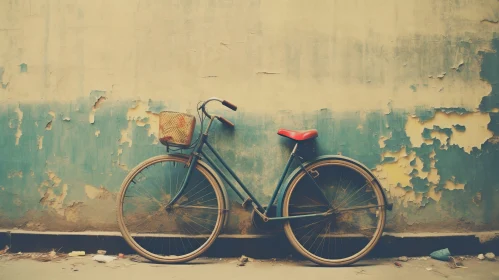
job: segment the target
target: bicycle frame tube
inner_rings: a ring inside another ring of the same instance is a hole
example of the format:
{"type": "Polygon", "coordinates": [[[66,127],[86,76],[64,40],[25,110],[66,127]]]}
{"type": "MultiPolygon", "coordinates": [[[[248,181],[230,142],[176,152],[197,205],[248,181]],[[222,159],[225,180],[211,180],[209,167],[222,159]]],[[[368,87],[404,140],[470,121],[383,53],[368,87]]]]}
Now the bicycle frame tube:
{"type": "MultiPolygon", "coordinates": [[[[266,216],[270,208],[274,202],[291,165],[294,161],[296,157],[296,151],[298,147],[298,143],[295,144],[284,170],[279,180],[272,196],[266,208],[263,207],[235,173],[228,165],[208,141],[208,132],[212,123],[216,116],[212,116],[206,130],[201,137],[200,142],[193,152],[191,156],[190,164],[186,176],[183,181],[180,189],[173,199],[168,203],[167,207],[175,203],[183,193],[188,183],[192,171],[195,166],[200,155],[202,155],[217,173],[228,183],[231,188],[238,196],[241,200],[245,201],[244,197],[241,193],[225,174],[203,150],[204,144],[213,153],[218,160],[243,190],[253,204],[255,209],[268,221],[279,220],[285,220],[330,215],[331,213],[327,212],[314,214],[300,215],[289,217],[273,217],[269,218],[266,216]]],[[[305,170],[309,177],[316,184],[314,179],[311,175],[305,168],[299,159],[300,166],[302,170],[305,170]]]]}

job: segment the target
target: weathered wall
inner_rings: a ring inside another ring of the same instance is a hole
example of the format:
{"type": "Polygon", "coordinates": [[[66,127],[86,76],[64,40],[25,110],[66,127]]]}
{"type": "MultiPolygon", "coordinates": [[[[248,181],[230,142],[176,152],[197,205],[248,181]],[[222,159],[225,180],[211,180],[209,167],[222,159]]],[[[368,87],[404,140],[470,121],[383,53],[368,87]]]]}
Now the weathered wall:
{"type": "MultiPolygon", "coordinates": [[[[278,127],[301,129],[317,127],[320,133],[315,150],[316,154],[338,153],[358,159],[372,169],[382,180],[388,195],[395,203],[387,223],[387,230],[397,232],[499,230],[499,36],[499,2],[495,0],[414,1],[221,1],[151,1],[11,0],[0,3],[0,227],[39,230],[116,230],[114,200],[121,182],[130,168],[148,157],[166,152],[157,140],[157,112],[163,109],[193,112],[197,102],[211,96],[219,96],[240,105],[238,112],[222,111],[236,123],[236,132],[230,133],[218,126],[213,142],[260,199],[268,201],[291,146],[276,135],[278,127]]],[[[231,233],[256,233],[249,220],[249,213],[235,207],[228,227],[231,233]]]]}

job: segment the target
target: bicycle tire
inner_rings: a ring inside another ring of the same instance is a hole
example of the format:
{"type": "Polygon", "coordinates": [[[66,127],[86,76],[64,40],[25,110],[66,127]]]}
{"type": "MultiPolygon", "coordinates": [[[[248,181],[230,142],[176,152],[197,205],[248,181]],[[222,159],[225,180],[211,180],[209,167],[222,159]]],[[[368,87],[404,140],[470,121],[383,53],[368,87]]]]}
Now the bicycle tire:
{"type": "Polygon", "coordinates": [[[132,236],[130,231],[125,224],[125,218],[123,215],[123,204],[127,190],[135,177],[141,172],[157,163],[168,162],[175,162],[181,165],[186,165],[189,158],[169,155],[162,155],[147,159],[139,164],[133,169],[128,174],[123,181],[120,190],[117,201],[117,219],[120,231],[127,244],[136,252],[145,258],[158,263],[185,263],[198,257],[206,251],[213,243],[218,236],[223,227],[226,216],[226,205],[222,189],[215,177],[211,172],[200,164],[196,164],[195,169],[208,181],[216,196],[216,204],[218,208],[216,222],[209,236],[201,246],[192,252],[180,256],[164,255],[160,255],[149,250],[140,245],[132,236]]]}
{"type": "MultiPolygon", "coordinates": [[[[307,172],[312,172],[320,167],[329,166],[338,166],[349,169],[360,176],[366,179],[374,192],[378,205],[374,207],[379,207],[375,214],[379,219],[374,233],[368,244],[359,251],[348,257],[337,259],[326,258],[317,254],[317,248],[316,252],[312,252],[313,244],[308,250],[297,236],[295,232],[299,232],[296,226],[294,231],[291,224],[295,220],[287,220],[284,224],[284,230],[287,237],[293,247],[301,254],[308,259],[317,264],[324,266],[343,266],[352,264],[358,261],[368,254],[375,246],[382,234],[385,224],[386,212],[383,194],[381,187],[378,182],[373,176],[358,165],[349,161],[340,159],[326,159],[313,162],[306,167],[307,172]]],[[[309,178],[305,171],[302,170],[292,179],[288,187],[284,196],[282,209],[284,217],[290,216],[290,203],[293,193],[303,179],[309,178]]],[[[323,243],[327,235],[333,235],[329,228],[324,234],[323,243]]],[[[322,222],[314,222],[319,225],[324,222],[321,217],[316,219],[322,222]]],[[[329,227],[334,222],[329,222],[329,227]]],[[[335,247],[337,244],[336,237],[335,239],[335,247]]],[[[298,189],[296,195],[300,195],[298,189]]],[[[312,225],[313,227],[317,227],[317,225],[312,225]]],[[[325,250],[323,247],[321,253],[325,250]]],[[[330,247],[330,239],[328,245],[330,247]]],[[[323,191],[324,197],[326,197],[323,191]]],[[[328,251],[331,249],[328,247],[328,251]]]]}

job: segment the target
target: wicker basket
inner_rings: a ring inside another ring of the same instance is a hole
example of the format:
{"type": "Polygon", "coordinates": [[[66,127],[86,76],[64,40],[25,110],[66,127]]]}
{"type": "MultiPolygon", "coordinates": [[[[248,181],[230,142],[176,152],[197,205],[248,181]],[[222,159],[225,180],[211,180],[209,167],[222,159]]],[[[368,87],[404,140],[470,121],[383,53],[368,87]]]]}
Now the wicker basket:
{"type": "Polygon", "coordinates": [[[176,147],[185,148],[189,147],[191,143],[196,122],[196,118],[193,116],[188,114],[175,112],[166,111],[162,111],[159,115],[159,140],[163,145],[176,147]]]}

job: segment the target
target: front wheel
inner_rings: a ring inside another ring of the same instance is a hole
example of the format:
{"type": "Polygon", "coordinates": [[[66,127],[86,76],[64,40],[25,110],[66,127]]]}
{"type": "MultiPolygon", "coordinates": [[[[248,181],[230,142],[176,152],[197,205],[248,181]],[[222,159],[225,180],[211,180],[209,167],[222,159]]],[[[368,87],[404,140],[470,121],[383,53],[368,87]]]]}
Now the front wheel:
{"type": "Polygon", "coordinates": [[[283,202],[283,216],[294,216],[311,214],[328,213],[324,215],[290,220],[285,223],[284,228],[286,235],[295,249],[308,259],[318,264],[326,266],[338,266],[351,264],[359,260],[372,250],[378,241],[383,231],[385,220],[385,206],[381,187],[373,176],[357,165],[348,161],[339,159],[329,159],[315,162],[306,167],[311,176],[301,170],[292,180],[285,194],[283,202]]]}
{"type": "Polygon", "coordinates": [[[189,261],[199,256],[209,248],[218,235],[223,225],[226,213],[226,205],[221,187],[213,175],[200,164],[196,164],[191,174],[186,188],[179,199],[173,205],[167,206],[173,197],[177,194],[187,173],[187,158],[165,155],[151,158],[141,163],[130,172],[123,182],[117,202],[117,218],[120,230],[126,242],[140,255],[155,262],[166,263],[180,263],[189,261]]]}

